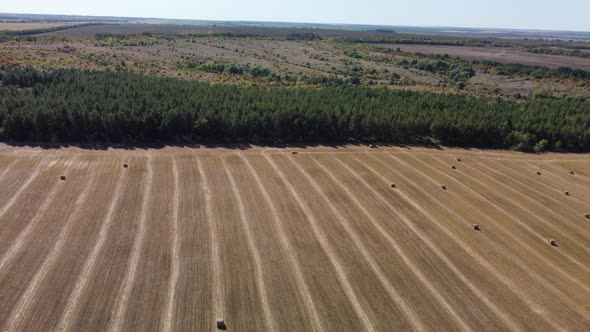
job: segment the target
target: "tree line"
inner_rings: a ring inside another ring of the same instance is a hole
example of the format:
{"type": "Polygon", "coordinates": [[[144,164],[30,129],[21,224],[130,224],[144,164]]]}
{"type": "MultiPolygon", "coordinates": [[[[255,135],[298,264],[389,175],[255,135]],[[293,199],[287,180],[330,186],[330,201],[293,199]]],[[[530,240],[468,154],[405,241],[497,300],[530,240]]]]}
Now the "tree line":
{"type": "Polygon", "coordinates": [[[227,141],[312,143],[360,140],[400,143],[412,143],[434,140],[446,145],[531,150],[535,148],[590,151],[590,102],[580,98],[539,98],[523,102],[498,99],[476,98],[462,95],[390,90],[351,86],[308,88],[278,88],[217,85],[123,72],[97,72],[73,70],[39,71],[34,69],[2,66],[0,70],[0,137],[5,140],[61,142],[103,142],[202,141],[206,140],[227,141]]]}
{"type": "Polygon", "coordinates": [[[548,67],[517,64],[504,64],[487,60],[482,61],[474,61],[473,64],[481,66],[484,72],[492,72],[498,75],[511,76],[509,75],[522,76],[530,76],[538,79],[549,78],[590,80],[590,72],[581,69],[568,67],[548,68],[548,67]]]}
{"type": "Polygon", "coordinates": [[[559,55],[566,56],[570,56],[586,58],[590,58],[590,52],[584,52],[580,49],[554,48],[556,47],[528,47],[524,49],[528,52],[538,54],[559,55]]]}

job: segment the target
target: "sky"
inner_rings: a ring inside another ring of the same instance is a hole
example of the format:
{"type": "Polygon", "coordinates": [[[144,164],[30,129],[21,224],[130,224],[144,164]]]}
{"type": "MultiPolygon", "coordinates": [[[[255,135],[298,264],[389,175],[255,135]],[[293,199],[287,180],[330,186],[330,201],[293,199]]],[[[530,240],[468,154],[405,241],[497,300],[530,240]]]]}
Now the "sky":
{"type": "Polygon", "coordinates": [[[381,25],[477,27],[484,28],[512,28],[558,30],[590,31],[590,0],[402,0],[208,0],[91,0],[0,0],[0,12],[9,13],[26,13],[113,16],[219,20],[275,21],[288,22],[370,24],[381,25]]]}

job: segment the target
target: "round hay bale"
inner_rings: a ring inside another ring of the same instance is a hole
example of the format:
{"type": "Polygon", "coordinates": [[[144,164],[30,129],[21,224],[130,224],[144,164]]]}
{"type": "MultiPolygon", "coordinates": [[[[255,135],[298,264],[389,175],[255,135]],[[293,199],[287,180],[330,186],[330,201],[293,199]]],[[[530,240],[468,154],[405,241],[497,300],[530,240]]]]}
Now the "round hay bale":
{"type": "Polygon", "coordinates": [[[550,240],[548,241],[551,246],[555,246],[556,247],[558,246],[556,240],[552,239],[548,239],[550,240]]]}
{"type": "Polygon", "coordinates": [[[444,190],[447,190],[447,187],[444,185],[443,185],[440,187],[444,190]]]}
{"type": "Polygon", "coordinates": [[[588,219],[590,219],[590,214],[586,214],[585,217],[588,219]]]}
{"type": "Polygon", "coordinates": [[[570,192],[567,191],[563,193],[565,194],[563,195],[570,196],[570,192]]]}
{"type": "Polygon", "coordinates": [[[369,144],[368,147],[373,149],[377,147],[376,146],[375,144],[369,144]]]}
{"type": "Polygon", "coordinates": [[[462,162],[462,159],[460,158],[455,159],[458,161],[456,162],[462,162]]]}
{"type": "Polygon", "coordinates": [[[63,181],[67,180],[66,179],[66,176],[62,175],[61,177],[60,175],[60,180],[63,181]]]}
{"type": "Polygon", "coordinates": [[[481,228],[478,224],[474,224],[473,227],[474,230],[476,231],[480,231],[481,229],[481,228]]]}
{"type": "Polygon", "coordinates": [[[128,164],[123,164],[124,169],[125,168],[128,168],[128,164]]]}
{"type": "Polygon", "coordinates": [[[575,175],[575,171],[570,171],[571,176],[572,175],[575,175]]]}
{"type": "Polygon", "coordinates": [[[537,175],[541,175],[542,174],[539,170],[539,172],[537,172],[537,175]]]}
{"type": "Polygon", "coordinates": [[[295,151],[294,151],[290,154],[295,155],[299,154],[299,152],[295,151]]]}
{"type": "Polygon", "coordinates": [[[456,166],[452,166],[452,169],[456,170],[458,168],[456,166]]]}
{"type": "Polygon", "coordinates": [[[225,320],[219,319],[217,319],[216,324],[217,328],[220,330],[227,330],[227,327],[224,321],[225,320]]]}
{"type": "Polygon", "coordinates": [[[396,185],[397,184],[392,183],[391,186],[391,188],[397,188],[396,185]]]}

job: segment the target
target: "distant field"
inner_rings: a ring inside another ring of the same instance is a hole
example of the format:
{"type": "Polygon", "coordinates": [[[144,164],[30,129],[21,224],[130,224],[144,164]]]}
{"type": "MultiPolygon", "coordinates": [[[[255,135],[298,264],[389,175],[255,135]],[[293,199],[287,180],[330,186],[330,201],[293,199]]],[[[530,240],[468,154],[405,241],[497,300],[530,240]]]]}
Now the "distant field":
{"type": "Polygon", "coordinates": [[[346,37],[385,36],[390,37],[391,33],[387,33],[372,31],[360,31],[333,29],[312,29],[290,28],[262,27],[234,27],[207,25],[183,25],[161,24],[110,24],[108,25],[84,27],[61,31],[51,32],[50,35],[54,35],[75,38],[93,38],[98,33],[129,34],[139,34],[145,32],[159,33],[180,34],[193,33],[198,34],[221,33],[248,34],[273,37],[282,37],[296,33],[298,34],[305,33],[315,34],[326,37],[346,37]]]}
{"type": "Polygon", "coordinates": [[[193,33],[197,34],[218,33],[251,34],[255,35],[283,37],[295,33],[306,33],[315,34],[328,37],[352,36],[356,37],[369,36],[391,36],[391,34],[368,31],[357,31],[333,29],[312,29],[290,28],[262,27],[234,27],[214,26],[210,25],[204,26],[191,25],[139,24],[115,24],[108,25],[84,27],[49,33],[51,35],[63,36],[73,38],[93,38],[98,33],[127,34],[140,34],[145,32],[158,33],[181,34],[193,33]]]}
{"type": "Polygon", "coordinates": [[[549,154],[541,156],[504,152],[353,147],[294,149],[256,148],[243,150],[220,147],[213,149],[178,148],[92,151],[70,148],[62,150],[0,146],[0,308],[0,329],[6,331],[180,331],[215,331],[216,319],[223,319],[229,331],[479,331],[483,330],[590,331],[590,220],[584,216],[590,211],[589,155],[549,154]],[[557,246],[549,245],[549,239],[556,239],[557,246]]]}
{"type": "MultiPolygon", "coordinates": [[[[364,37],[403,38],[419,42],[424,39],[428,42],[475,42],[457,37],[429,36],[415,36],[383,32],[321,28],[317,29],[284,27],[247,26],[147,24],[123,23],[76,27],[37,35],[34,42],[27,40],[0,43],[0,64],[14,64],[45,69],[68,68],[96,70],[130,70],[152,75],[178,77],[185,79],[228,84],[241,84],[245,82],[273,86],[304,84],[310,86],[333,84],[336,79],[346,81],[358,77],[361,85],[394,89],[442,92],[456,92],[461,85],[446,73],[399,65],[402,60],[430,60],[428,56],[410,55],[403,53],[385,53],[368,46],[399,48],[410,53],[446,54],[471,60],[486,60],[552,67],[574,67],[590,71],[590,58],[529,53],[519,50],[525,47],[540,47],[540,40],[511,40],[497,39],[499,43],[506,40],[508,46],[501,48],[415,45],[403,44],[371,44],[351,42],[364,37]],[[248,74],[234,75],[199,69],[200,65],[212,62],[254,67],[260,66],[270,70],[272,78],[251,79],[248,74]],[[112,38],[96,40],[97,34],[113,34],[112,38]],[[324,39],[304,38],[307,34],[320,35],[324,39]],[[263,36],[264,38],[244,38],[240,34],[263,36]],[[348,37],[349,42],[333,40],[333,38],[348,37]],[[234,34],[234,36],[224,36],[219,34],[234,34]],[[206,39],[199,35],[210,35],[206,39]],[[155,35],[142,35],[149,32],[155,35]]],[[[544,91],[554,96],[564,95],[590,97],[590,80],[552,78],[529,75],[497,75],[475,68],[474,76],[463,82],[464,90],[483,96],[502,96],[512,98],[532,98],[536,92],[544,91]]],[[[555,49],[586,48],[585,43],[556,42],[555,49]]]]}
{"type": "Polygon", "coordinates": [[[13,31],[27,30],[38,29],[50,28],[55,27],[67,25],[67,23],[0,23],[0,31],[6,30],[13,31]]]}
{"type": "Polygon", "coordinates": [[[447,54],[454,57],[459,57],[468,60],[487,60],[509,64],[517,63],[527,65],[546,66],[544,67],[555,68],[563,66],[577,68],[585,70],[590,70],[590,59],[575,57],[552,55],[536,54],[509,48],[481,47],[448,46],[428,45],[389,44],[388,44],[369,44],[377,47],[400,48],[402,51],[415,53],[418,52],[428,54],[447,54]]]}

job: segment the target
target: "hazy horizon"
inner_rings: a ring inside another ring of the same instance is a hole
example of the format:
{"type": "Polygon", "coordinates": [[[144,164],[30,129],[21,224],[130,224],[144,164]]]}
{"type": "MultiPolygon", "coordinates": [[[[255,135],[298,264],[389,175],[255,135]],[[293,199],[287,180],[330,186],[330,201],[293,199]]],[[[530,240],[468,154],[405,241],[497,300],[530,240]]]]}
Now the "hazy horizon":
{"type": "Polygon", "coordinates": [[[571,31],[590,32],[590,23],[585,13],[590,12],[590,3],[580,3],[576,0],[563,0],[558,4],[545,0],[536,1],[530,0],[513,1],[505,0],[497,0],[493,4],[462,0],[449,0],[442,5],[435,0],[427,0],[412,3],[381,0],[371,0],[360,3],[349,0],[336,1],[330,0],[319,3],[311,0],[289,1],[278,2],[269,0],[219,0],[215,2],[172,0],[165,2],[151,0],[145,1],[133,0],[122,3],[109,0],[99,2],[64,0],[50,1],[23,1],[4,4],[2,11],[6,13],[125,17],[225,21],[241,21],[328,24],[379,25],[418,27],[455,27],[485,29],[510,29],[571,31]]]}

